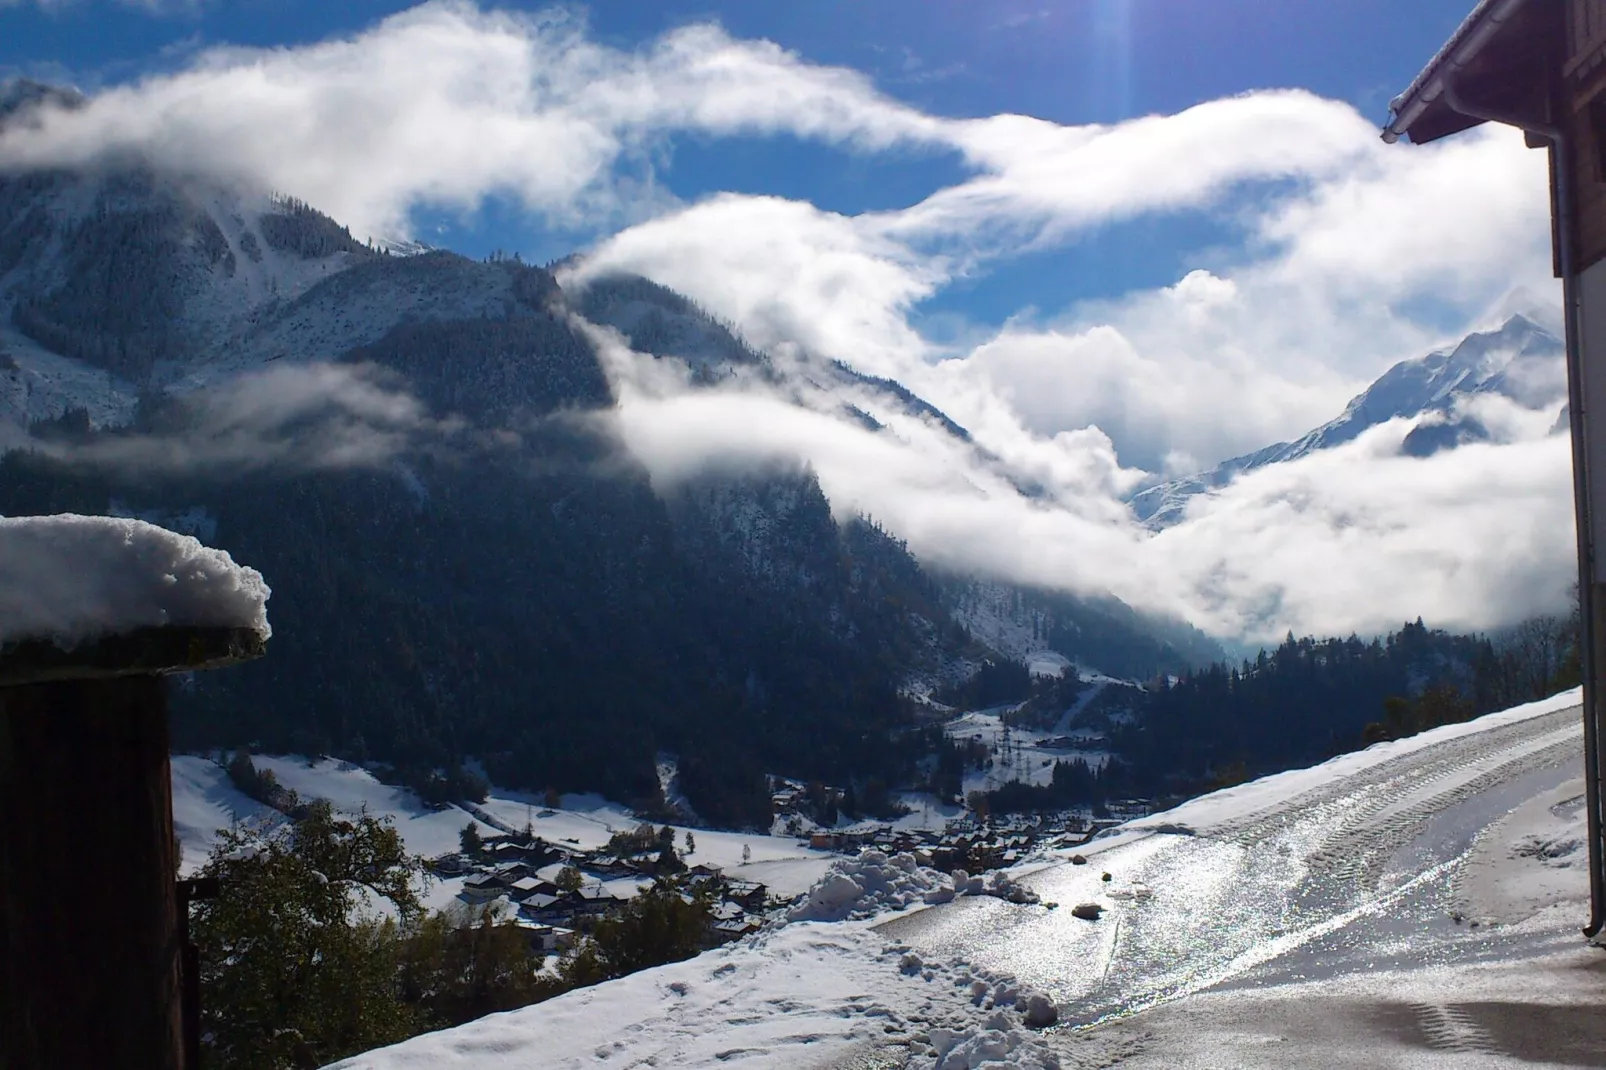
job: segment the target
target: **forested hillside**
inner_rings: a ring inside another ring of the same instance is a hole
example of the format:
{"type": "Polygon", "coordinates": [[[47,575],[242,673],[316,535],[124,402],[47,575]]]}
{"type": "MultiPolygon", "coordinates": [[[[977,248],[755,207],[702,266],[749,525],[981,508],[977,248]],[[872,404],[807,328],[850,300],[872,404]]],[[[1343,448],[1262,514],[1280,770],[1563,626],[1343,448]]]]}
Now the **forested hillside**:
{"type": "MultiPolygon", "coordinates": [[[[273,588],[274,641],[261,663],[183,683],[174,702],[175,740],[184,747],[245,746],[390,762],[413,784],[474,759],[501,785],[603,792],[651,811],[662,809],[656,755],[677,754],[681,790],[704,819],[743,826],[769,823],[767,772],[844,785],[913,783],[916,763],[936,745],[931,710],[902,695],[950,684],[993,654],[987,638],[953,617],[955,586],[932,579],[899,540],[867,520],[836,517],[812,472],[800,466],[709,474],[660,488],[606,430],[612,388],[575,313],[619,330],[637,350],[688,362],[703,388],[740,374],[780,382],[767,357],[687,299],[643,278],[602,277],[566,293],[549,271],[498,256],[481,263],[444,251],[390,256],[300,201],[204,187],[134,164],[102,173],[40,172],[0,176],[0,344],[11,343],[19,411],[38,414],[29,447],[0,457],[0,514],[120,511],[191,531],[262,571],[273,588]],[[331,390],[350,385],[357,409],[284,408],[283,393],[331,390]],[[99,395],[76,402],[48,362],[65,360],[96,369],[99,395]],[[113,413],[119,391],[134,423],[111,427],[74,403],[113,413]],[[296,378],[313,361],[334,377],[296,378]]],[[[1146,675],[1205,660],[1120,606],[1089,616],[1059,612],[1048,639],[1115,671],[1146,675]]],[[[898,384],[822,363],[817,380],[848,384],[965,439],[964,430],[898,384]]]]}
{"type": "Polygon", "coordinates": [[[1427,628],[1420,619],[1379,640],[1288,638],[1278,647],[1240,665],[1220,663],[1154,689],[1136,706],[1141,715],[1112,723],[1110,739],[1128,767],[1130,790],[1144,794],[1188,791],[1315,763],[1381,739],[1401,736],[1547,696],[1578,683],[1577,650],[1573,629],[1563,621],[1530,621],[1528,631],[1543,634],[1539,640],[1457,635],[1427,628]]]}

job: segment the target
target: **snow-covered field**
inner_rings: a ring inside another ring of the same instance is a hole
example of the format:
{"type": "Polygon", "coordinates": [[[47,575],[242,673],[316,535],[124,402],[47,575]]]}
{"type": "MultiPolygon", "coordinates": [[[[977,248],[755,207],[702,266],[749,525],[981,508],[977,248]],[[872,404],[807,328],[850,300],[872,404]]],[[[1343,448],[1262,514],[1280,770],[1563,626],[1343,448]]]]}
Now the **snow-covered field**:
{"type": "MultiPolygon", "coordinates": [[[[429,857],[457,850],[461,828],[473,822],[484,837],[498,834],[497,824],[520,830],[528,822],[543,839],[584,850],[602,847],[614,832],[633,829],[641,822],[624,807],[595,795],[566,795],[561,809],[549,809],[536,796],[497,790],[478,809],[493,819],[491,824],[456,806],[436,811],[424,806],[410,789],[383,784],[362,767],[329,759],[257,755],[252,760],[259,769],[271,770],[279,782],[305,798],[326,798],[339,810],[353,813],[363,810],[392,821],[410,851],[429,857]]],[[[696,848],[685,861],[722,866],[734,877],[766,884],[773,894],[789,897],[804,893],[825,872],[836,854],[811,849],[793,838],[676,826],[677,850],[684,852],[686,831],[691,831],[696,848]],[[751,862],[743,864],[744,849],[750,853],[751,862]]],[[[199,866],[210,849],[218,829],[240,820],[273,814],[234,789],[223,769],[206,758],[174,755],[174,801],[187,872],[199,866]]],[[[461,889],[461,878],[435,881],[426,898],[427,905],[437,910],[451,903],[461,889]]],[[[615,894],[632,895],[638,882],[626,879],[608,883],[615,894]]]]}
{"type": "MultiPolygon", "coordinates": [[[[963,792],[994,790],[1010,780],[1045,786],[1052,781],[1054,761],[1080,759],[1093,768],[1101,768],[1109,759],[1108,752],[1096,746],[1043,746],[1045,742],[1063,738],[1069,730],[1067,716],[1051,730],[1039,730],[1012,726],[1006,730],[1001,716],[1014,708],[1007,706],[968,712],[946,723],[944,729],[955,740],[978,740],[994,752],[993,765],[990,769],[966,769],[963,780],[963,792]]],[[[1097,694],[1096,689],[1090,688],[1088,694],[1097,694]]]]}
{"type": "Polygon", "coordinates": [[[1600,1065],[1606,958],[1581,948],[1584,878],[1578,866],[1577,697],[1574,693],[1208,796],[1132,825],[1081,849],[1088,865],[1065,858],[1022,879],[1059,908],[975,896],[921,909],[920,878],[856,881],[863,891],[882,886],[891,916],[841,922],[795,921],[705,955],[348,1060],[345,1068],[658,1066],[663,1067],[1167,1067],[1459,1067],[1600,1065]],[[1047,1030],[1024,1029],[1025,1011],[1055,1002],[1061,1023],[1047,1030]],[[1073,918],[1067,907],[1086,900],[1105,908],[1098,922],[1073,918]]]}
{"type": "Polygon", "coordinates": [[[237,823],[252,822],[276,823],[280,819],[277,813],[244,795],[236,789],[223,768],[209,759],[191,755],[174,755],[171,760],[174,820],[182,857],[182,873],[191,874],[203,864],[216,841],[218,830],[237,823]]]}
{"type": "MultiPolygon", "coordinates": [[[[803,893],[826,871],[835,854],[809,848],[795,838],[757,833],[738,833],[675,825],[677,847],[689,865],[704,864],[720,866],[737,878],[765,883],[775,895],[791,896],[803,893]],[[691,831],[696,849],[689,855],[684,854],[686,832],[691,831]],[[750,863],[743,865],[744,849],[750,853],[750,863]]],[[[552,842],[586,850],[602,847],[615,832],[632,830],[642,822],[623,806],[596,795],[564,795],[562,809],[548,809],[537,796],[496,789],[480,809],[512,829],[522,829],[528,822],[539,836],[552,842]]]]}

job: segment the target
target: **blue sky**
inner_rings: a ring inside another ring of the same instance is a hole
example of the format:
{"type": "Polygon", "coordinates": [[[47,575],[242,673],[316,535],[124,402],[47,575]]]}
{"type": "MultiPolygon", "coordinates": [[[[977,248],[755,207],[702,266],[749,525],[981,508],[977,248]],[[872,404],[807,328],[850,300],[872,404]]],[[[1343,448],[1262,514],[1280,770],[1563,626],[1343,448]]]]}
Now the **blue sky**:
{"type": "MultiPolygon", "coordinates": [[[[687,22],[717,20],[735,37],[770,39],[816,63],[851,67],[869,74],[883,91],[933,113],[955,117],[1017,112],[1068,124],[1115,122],[1150,113],[1171,113],[1204,101],[1266,87],[1298,87],[1348,102],[1381,123],[1388,103],[1466,14],[1468,0],[1356,0],[1271,3],[1254,0],[817,0],[804,4],[601,0],[582,6],[599,40],[627,50],[687,22]]],[[[203,47],[224,44],[266,47],[303,44],[360,30],[410,4],[365,0],[331,3],[300,0],[127,0],[64,0],[43,4],[0,0],[0,71],[69,78],[87,87],[118,83],[183,63],[203,47]]],[[[804,198],[821,207],[849,213],[908,205],[960,176],[957,160],[937,153],[861,159],[787,139],[737,140],[679,138],[661,181],[686,201],[723,189],[804,198]]],[[[1025,307],[1054,307],[1070,297],[1105,296],[1173,281],[1195,250],[1230,238],[1221,221],[1203,216],[1113,226],[1083,236],[1074,247],[1028,257],[938,294],[921,311],[997,322],[1025,307]]],[[[427,216],[435,241],[471,255],[515,248],[538,260],[556,258],[592,236],[587,229],[555,231],[494,200],[480,218],[449,214],[427,216]]],[[[547,5],[498,5],[535,11],[547,5]]]]}
{"type": "Polygon", "coordinates": [[[1470,0],[1089,0],[1073,3],[836,0],[803,4],[599,3],[581,9],[513,8],[456,0],[421,5],[201,0],[0,0],[0,71],[75,82],[93,95],[87,107],[0,130],[0,168],[91,165],[136,154],[249,197],[293,193],[367,236],[411,236],[477,257],[498,248],[539,262],[584,250],[566,285],[609,270],[642,273],[694,298],[787,366],[824,357],[900,381],[970,430],[987,461],[857,397],[894,432],[876,437],[840,417],[847,399],[681,390],[660,364],[598,346],[614,384],[620,439],[666,480],[708,463],[808,461],[839,512],[869,511],[929,560],[1076,590],[1104,590],[1226,635],[1375,631],[1416,616],[1472,628],[1563,603],[1572,553],[1567,448],[1551,431],[1561,400],[1473,412],[1495,439],[1420,460],[1399,455],[1406,424],[1230,485],[1158,537],[1136,525],[1124,501],[1135,489],[1295,437],[1329,420],[1385,369],[1482,328],[1522,290],[1552,302],[1545,160],[1510,129],[1480,128],[1426,147],[1381,143],[1386,107],[1463,18],[1470,0]]]}

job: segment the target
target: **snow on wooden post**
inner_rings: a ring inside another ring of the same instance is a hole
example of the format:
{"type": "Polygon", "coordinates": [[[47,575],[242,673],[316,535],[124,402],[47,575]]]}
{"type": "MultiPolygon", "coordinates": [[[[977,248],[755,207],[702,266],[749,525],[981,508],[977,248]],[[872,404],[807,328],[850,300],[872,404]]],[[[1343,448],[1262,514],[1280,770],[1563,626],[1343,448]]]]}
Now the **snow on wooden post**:
{"type": "Polygon", "coordinates": [[[9,1070],[108,1065],[184,1070],[180,1006],[179,907],[175,884],[179,860],[173,829],[164,674],[218,667],[262,655],[269,634],[264,607],[269,592],[260,575],[191,539],[138,521],[64,516],[0,519],[0,1065],[9,1070]]]}

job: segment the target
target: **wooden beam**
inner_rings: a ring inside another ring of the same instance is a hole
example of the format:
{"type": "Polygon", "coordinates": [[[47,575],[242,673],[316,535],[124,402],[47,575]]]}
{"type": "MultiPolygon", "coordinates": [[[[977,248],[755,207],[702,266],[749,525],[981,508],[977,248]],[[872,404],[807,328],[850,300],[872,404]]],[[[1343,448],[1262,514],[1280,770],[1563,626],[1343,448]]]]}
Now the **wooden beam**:
{"type": "Polygon", "coordinates": [[[215,667],[261,655],[265,640],[247,629],[147,628],[63,651],[49,642],[23,642],[0,648],[0,1069],[37,1070],[109,1066],[186,1070],[182,1013],[181,919],[176,884],[179,859],[173,824],[164,673],[215,667]]]}
{"type": "Polygon", "coordinates": [[[28,1070],[115,1065],[182,1070],[179,953],[175,880],[178,861],[173,828],[164,681],[149,675],[107,680],[73,680],[0,690],[0,907],[0,1064],[8,1070],[28,1070]]]}

